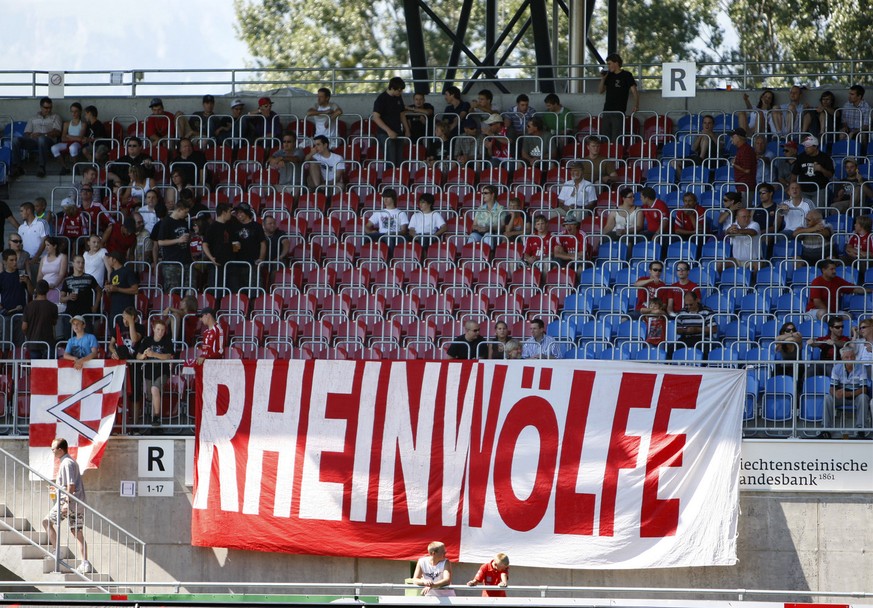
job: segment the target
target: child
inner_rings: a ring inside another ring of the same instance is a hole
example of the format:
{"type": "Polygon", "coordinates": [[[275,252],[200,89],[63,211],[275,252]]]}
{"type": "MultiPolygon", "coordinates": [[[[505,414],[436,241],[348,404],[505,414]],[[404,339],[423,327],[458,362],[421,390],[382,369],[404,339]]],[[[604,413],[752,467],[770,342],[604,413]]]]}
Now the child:
{"type": "Polygon", "coordinates": [[[643,318],[645,319],[647,331],[646,338],[646,342],[653,346],[657,346],[666,340],[666,326],[667,320],[666,307],[663,301],[658,298],[652,298],[649,302],[649,312],[643,318]]]}
{"type": "Polygon", "coordinates": [[[428,555],[419,559],[413,576],[412,583],[423,587],[422,595],[439,596],[455,596],[454,590],[444,588],[451,585],[452,568],[451,563],[446,557],[446,548],[442,542],[435,541],[428,544],[428,555]]]}
{"type": "MultiPolygon", "coordinates": [[[[475,586],[481,583],[483,585],[506,587],[508,583],[509,557],[504,553],[497,553],[494,559],[488,563],[482,565],[474,578],[467,583],[468,586],[475,586]]],[[[502,590],[482,590],[482,597],[506,597],[506,592],[502,590]]]]}

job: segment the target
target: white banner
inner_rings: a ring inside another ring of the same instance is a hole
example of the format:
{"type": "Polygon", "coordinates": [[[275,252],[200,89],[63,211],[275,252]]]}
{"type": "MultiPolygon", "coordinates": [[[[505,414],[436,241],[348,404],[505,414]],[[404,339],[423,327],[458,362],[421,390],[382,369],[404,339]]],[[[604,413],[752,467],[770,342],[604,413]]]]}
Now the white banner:
{"type": "Polygon", "coordinates": [[[873,443],[866,441],[816,441],[775,439],[771,440],[744,440],[742,447],[742,457],[740,465],[740,490],[747,491],[810,492],[873,492],[873,443]]]}

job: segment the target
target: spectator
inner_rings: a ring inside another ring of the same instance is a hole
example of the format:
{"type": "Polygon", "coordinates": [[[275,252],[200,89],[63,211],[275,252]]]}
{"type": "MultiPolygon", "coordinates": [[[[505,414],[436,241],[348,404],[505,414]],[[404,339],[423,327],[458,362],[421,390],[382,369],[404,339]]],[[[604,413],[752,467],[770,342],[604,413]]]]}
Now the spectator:
{"type": "Polygon", "coordinates": [[[82,561],[76,572],[83,574],[93,573],[94,569],[88,559],[87,546],[83,532],[85,514],[82,505],[86,499],[86,495],[84,485],[78,463],[68,454],[68,444],[65,438],[55,438],[51,443],[52,456],[59,459],[57,478],[55,483],[61,490],[53,507],[43,520],[43,526],[48,534],[49,546],[49,553],[54,555],[58,542],[57,532],[54,527],[54,522],[68,518],[71,532],[76,539],[82,561]],[[70,500],[71,495],[76,501],[70,500]]]}
{"type": "Polygon", "coordinates": [[[593,135],[587,138],[587,151],[585,155],[586,163],[584,160],[581,164],[583,171],[583,179],[591,183],[612,186],[620,181],[616,168],[615,162],[606,157],[601,154],[603,141],[600,137],[593,135]]]}
{"type": "Polygon", "coordinates": [[[696,194],[690,191],[683,194],[682,199],[683,203],[682,207],[672,213],[672,234],[679,236],[684,240],[689,240],[696,236],[705,234],[705,209],[700,205],[696,194]]]}
{"type": "Polygon", "coordinates": [[[646,329],[646,342],[651,346],[657,346],[666,340],[667,318],[667,309],[665,303],[658,297],[650,299],[648,306],[649,312],[642,317],[645,323],[646,329]]]}
{"type": "Polygon", "coordinates": [[[181,168],[177,168],[171,171],[170,179],[172,187],[163,189],[163,193],[165,198],[165,203],[171,210],[181,198],[181,193],[186,190],[191,188],[195,185],[187,180],[187,174],[181,168]]]}
{"type": "Polygon", "coordinates": [[[152,258],[153,244],[151,240],[151,231],[146,228],[146,224],[142,214],[137,211],[132,214],[136,232],[136,242],[134,260],[140,262],[152,262],[152,258]]]}
{"type": "Polygon", "coordinates": [[[308,110],[306,115],[315,127],[315,136],[322,135],[331,138],[337,137],[338,133],[337,122],[343,111],[337,104],[331,101],[331,89],[324,87],[317,89],[316,104],[308,110]]]}
{"type": "Polygon", "coordinates": [[[97,357],[98,353],[98,342],[95,336],[85,331],[86,322],[84,317],[78,315],[72,318],[72,326],[73,334],[67,342],[64,351],[63,359],[73,361],[75,370],[81,370],[86,362],[97,357]]]}
{"type": "Polygon", "coordinates": [[[693,137],[691,159],[698,164],[702,164],[704,160],[719,158],[718,139],[718,134],[714,132],[715,120],[712,115],[706,114],[700,120],[700,131],[693,137]]]}
{"type": "Polygon", "coordinates": [[[788,375],[795,376],[800,381],[804,371],[804,366],[795,366],[789,362],[797,362],[800,358],[800,349],[803,344],[803,338],[796,325],[790,322],[785,322],[779,329],[774,342],[774,349],[778,358],[789,363],[782,364],[776,366],[775,371],[776,375],[788,375]]]}
{"type": "Polygon", "coordinates": [[[552,258],[565,265],[578,261],[592,260],[594,256],[588,246],[585,233],[581,231],[579,222],[576,218],[569,216],[563,223],[564,227],[564,231],[557,239],[552,250],[552,258]]]}
{"type": "Polygon", "coordinates": [[[736,220],[726,231],[725,238],[731,242],[731,256],[728,261],[736,266],[748,267],[753,270],[757,269],[757,264],[761,259],[760,236],[761,230],[759,225],[753,221],[751,211],[745,208],[739,210],[736,215],[736,220]]]}
{"type": "Polygon", "coordinates": [[[693,348],[703,340],[709,340],[716,334],[717,326],[713,317],[713,311],[707,307],[702,305],[700,296],[696,290],[684,291],[683,297],[685,305],[676,318],[676,333],[679,341],[687,347],[693,348]]]}
{"type": "Polygon", "coordinates": [[[50,237],[54,235],[57,224],[56,218],[52,212],[47,209],[47,202],[45,198],[41,196],[34,198],[33,204],[34,206],[34,214],[36,219],[45,223],[47,233],[50,237]]]}
{"type": "MultiPolygon", "coordinates": [[[[773,180],[772,167],[771,162],[775,156],[768,146],[768,140],[766,136],[760,134],[753,137],[753,148],[756,154],[757,160],[757,169],[755,175],[755,179],[756,183],[769,182],[773,180]]],[[[747,199],[751,202],[754,197],[750,195],[747,199]]]]}
{"type": "MultiPolygon", "coordinates": [[[[840,348],[841,363],[834,365],[831,375],[831,384],[829,394],[825,396],[823,425],[826,429],[835,427],[835,411],[837,407],[844,411],[850,408],[854,413],[854,417],[857,439],[865,439],[868,435],[867,430],[867,422],[870,408],[870,380],[865,366],[854,363],[856,356],[855,347],[851,344],[846,344],[840,348]]],[[[817,438],[830,439],[832,434],[826,430],[819,434],[817,438]]]]}
{"type": "Polygon", "coordinates": [[[840,213],[845,213],[853,207],[860,208],[868,208],[873,197],[873,191],[868,180],[858,170],[858,161],[853,158],[844,158],[843,163],[843,175],[840,181],[833,184],[834,188],[834,196],[830,206],[840,213]]]}
{"type": "Polygon", "coordinates": [[[833,161],[829,155],[819,149],[819,142],[817,138],[808,135],[802,142],[804,152],[799,154],[792,168],[792,181],[800,183],[804,196],[812,201],[820,208],[825,207],[827,203],[827,189],[835,170],[833,161]]]}
{"type": "Polygon", "coordinates": [[[482,188],[482,203],[473,215],[473,227],[467,241],[469,243],[484,242],[493,247],[496,243],[496,235],[500,234],[507,218],[505,208],[497,202],[497,191],[496,186],[488,184],[482,188]]]}
{"type": "Polygon", "coordinates": [[[106,276],[108,270],[107,251],[102,245],[102,237],[93,234],[88,241],[88,250],[82,255],[85,262],[85,273],[93,276],[99,285],[104,285],[106,276]]]}
{"type": "Polygon", "coordinates": [[[228,274],[229,287],[233,293],[238,293],[239,290],[255,286],[257,282],[257,276],[258,264],[266,260],[267,250],[266,237],[262,226],[256,221],[253,209],[246,203],[240,203],[234,210],[234,214],[237,221],[232,238],[233,249],[235,254],[231,257],[234,263],[228,274]]]}
{"type": "Polygon", "coordinates": [[[861,294],[865,292],[864,288],[855,285],[838,276],[836,270],[836,262],[832,260],[825,260],[820,264],[821,275],[810,283],[809,298],[807,309],[807,313],[811,320],[821,319],[825,316],[839,311],[839,298],[852,292],[861,294]]]}
{"type": "Polygon", "coordinates": [[[23,242],[20,235],[16,232],[14,232],[9,236],[7,248],[12,250],[18,256],[17,265],[18,272],[25,271],[28,267],[29,255],[23,248],[23,242]]]}
{"type": "Polygon", "coordinates": [[[200,150],[196,149],[191,139],[186,137],[179,140],[177,152],[172,159],[171,166],[172,169],[181,171],[187,184],[198,186],[202,186],[206,180],[205,166],[207,161],[205,154],[200,150]]]}
{"type": "Polygon", "coordinates": [[[838,315],[831,315],[827,318],[828,334],[818,338],[810,338],[807,343],[809,347],[820,349],[820,361],[831,361],[840,360],[842,353],[842,348],[849,343],[849,337],[844,334],[844,326],[845,322],[844,318],[838,315]]]}
{"type": "Polygon", "coordinates": [[[562,106],[560,99],[555,93],[548,93],[544,99],[547,112],[542,114],[542,119],[546,129],[554,135],[558,136],[573,135],[576,128],[576,120],[573,114],[566,107],[562,106]]]}
{"type": "MultiPolygon", "coordinates": [[[[60,289],[60,301],[65,307],[64,313],[71,316],[82,316],[99,313],[102,297],[102,289],[100,284],[92,275],[85,273],[85,261],[83,255],[74,255],[72,263],[73,272],[65,278],[64,282],[60,289]]],[[[65,323],[64,330],[61,335],[68,335],[70,326],[65,323]]]]}
{"type": "Polygon", "coordinates": [[[224,131],[216,138],[218,142],[223,144],[226,140],[231,140],[232,149],[238,150],[240,146],[239,141],[232,140],[239,140],[245,137],[244,122],[247,116],[245,112],[245,103],[240,99],[234,99],[231,103],[231,129],[224,131]]]}
{"type": "Polygon", "coordinates": [[[389,252],[393,252],[393,248],[398,244],[406,241],[409,221],[406,212],[397,208],[397,192],[392,188],[387,188],[381,192],[383,208],[374,212],[368,219],[365,226],[366,234],[373,242],[384,240],[388,244],[389,252]]]}
{"type": "Polygon", "coordinates": [[[559,351],[558,345],[553,338],[546,333],[544,321],[538,317],[529,321],[528,326],[530,337],[522,343],[522,359],[549,359],[560,358],[561,353],[559,351]]]}
{"type": "Polygon", "coordinates": [[[592,209],[597,205],[598,195],[593,183],[584,178],[584,161],[574,161],[569,164],[570,179],[565,182],[558,194],[558,205],[556,212],[561,215],[581,221],[584,210],[592,209]]]}
{"type": "Polygon", "coordinates": [[[232,257],[232,251],[233,231],[231,227],[231,223],[233,212],[229,203],[219,203],[216,208],[215,220],[209,226],[203,245],[203,251],[205,258],[216,265],[216,286],[223,286],[224,266],[232,257]]]}
{"type": "Polygon", "coordinates": [[[81,212],[77,204],[70,198],[64,198],[61,203],[63,213],[60,220],[58,231],[58,235],[65,238],[71,243],[77,243],[78,239],[89,235],[91,231],[90,226],[90,218],[81,212]]]}
{"type": "Polygon", "coordinates": [[[290,240],[286,237],[287,233],[279,228],[276,218],[271,214],[267,214],[263,216],[263,228],[267,251],[265,259],[271,262],[284,262],[288,256],[290,248],[290,240]]]}
{"type": "Polygon", "coordinates": [[[463,133],[463,137],[456,138],[451,145],[453,151],[454,157],[461,165],[465,165],[469,160],[479,160],[483,158],[483,138],[480,134],[479,129],[479,121],[468,116],[462,123],[463,133]]]}
{"type": "Polygon", "coordinates": [[[681,311],[685,305],[685,300],[684,296],[686,292],[693,291],[700,297],[700,291],[698,285],[689,279],[690,265],[687,261],[681,261],[676,264],[674,268],[677,280],[669,286],[670,288],[660,290],[662,297],[666,297],[667,312],[672,316],[681,311]],[[669,296],[665,296],[668,292],[669,296]]]}
{"type": "Polygon", "coordinates": [[[149,104],[151,115],[145,119],[145,135],[151,141],[152,146],[156,146],[163,140],[175,137],[175,128],[176,116],[172,113],[164,110],[164,106],[161,98],[152,98],[149,104]]]}
{"type": "Polygon", "coordinates": [[[385,159],[396,167],[399,167],[402,160],[403,144],[396,139],[401,136],[402,126],[402,117],[406,110],[402,97],[402,93],[405,88],[405,81],[399,77],[392,77],[389,82],[387,89],[377,97],[374,103],[371,118],[378,128],[376,136],[380,144],[385,147],[385,159]]]}
{"type": "Polygon", "coordinates": [[[401,119],[404,132],[416,143],[422,137],[430,136],[433,132],[432,125],[432,121],[435,111],[434,106],[426,102],[426,96],[422,93],[415,93],[413,97],[413,104],[405,106],[405,110],[402,112],[401,119]]]}
{"type": "Polygon", "coordinates": [[[805,218],[813,206],[813,202],[804,197],[799,183],[795,182],[788,187],[788,200],[782,202],[779,206],[779,211],[782,216],[782,233],[786,235],[789,239],[793,239],[794,232],[805,225],[805,218]]]}
{"type": "Polygon", "coordinates": [[[845,264],[850,265],[857,265],[859,276],[864,277],[869,266],[869,262],[873,248],[873,234],[870,233],[873,228],[873,219],[868,215],[856,217],[854,224],[854,231],[849,236],[842,259],[845,264]]]}
{"type": "Polygon", "coordinates": [[[345,163],[343,157],[335,152],[331,151],[329,141],[326,136],[320,135],[314,138],[312,151],[304,158],[308,163],[308,183],[310,188],[315,189],[322,185],[335,186],[342,189],[345,179],[345,163]]]}
{"type": "Polygon", "coordinates": [[[278,186],[299,186],[303,184],[303,163],[306,157],[304,149],[298,146],[297,133],[289,132],[283,135],[281,149],[273,153],[268,161],[268,167],[278,175],[278,186]]]}
{"type": "Polygon", "coordinates": [[[870,130],[870,119],[871,107],[864,99],[865,91],[864,87],[856,84],[849,88],[848,95],[848,99],[841,109],[840,118],[841,139],[852,139],[858,136],[861,132],[870,130]]]}
{"type": "Polygon", "coordinates": [[[55,329],[58,319],[58,307],[55,303],[48,300],[49,284],[44,280],[38,280],[34,292],[34,299],[25,306],[22,324],[22,330],[26,339],[29,343],[27,348],[32,359],[48,359],[50,351],[56,345],[55,329]]]}
{"type": "Polygon", "coordinates": [[[214,308],[206,307],[200,311],[201,322],[204,328],[201,336],[200,351],[196,363],[201,366],[206,359],[219,359],[223,357],[224,353],[225,339],[223,327],[217,321],[214,308]]]}
{"type": "Polygon", "coordinates": [[[8,204],[4,201],[0,199],[0,234],[5,233],[6,221],[8,220],[15,232],[19,226],[19,222],[15,217],[8,204]]]}
{"type": "Polygon", "coordinates": [[[164,216],[166,215],[166,206],[157,190],[151,190],[146,194],[144,203],[137,211],[141,216],[143,220],[143,228],[150,234],[158,220],[159,212],[164,216]]]}
{"type": "Polygon", "coordinates": [[[443,112],[444,120],[448,123],[447,136],[453,137],[461,134],[461,123],[465,119],[471,108],[470,104],[461,98],[461,92],[459,88],[455,86],[448,86],[444,91],[444,98],[447,104],[443,112]]]}
{"type": "Polygon", "coordinates": [[[830,251],[830,240],[833,230],[824,220],[821,212],[813,208],[806,216],[804,226],[795,230],[794,236],[801,246],[800,257],[810,265],[814,266],[828,255],[830,251]]]}
{"type": "Polygon", "coordinates": [[[755,190],[757,182],[757,155],[754,149],[748,144],[746,131],[742,128],[737,128],[731,134],[731,140],[733,144],[737,149],[732,165],[734,172],[734,179],[737,183],[745,186],[745,188],[737,188],[743,196],[744,201],[748,202],[752,200],[752,194],[755,190]]]}
{"type": "Polygon", "coordinates": [[[511,108],[506,114],[504,120],[504,125],[509,136],[515,138],[526,132],[526,123],[535,116],[536,110],[530,106],[529,98],[526,94],[521,94],[516,97],[516,105],[511,108]]]}
{"type": "Polygon", "coordinates": [[[161,265],[163,283],[162,287],[167,292],[184,284],[186,271],[190,266],[192,262],[189,246],[190,234],[188,218],[189,210],[187,206],[179,203],[167,217],[161,220],[156,229],[158,233],[157,243],[161,250],[161,265]]]}
{"type": "Polygon", "coordinates": [[[794,141],[788,141],[783,146],[783,157],[776,157],[773,167],[773,179],[783,186],[783,188],[787,188],[793,179],[792,173],[798,154],[798,144],[794,141]]]}
{"type": "Polygon", "coordinates": [[[856,327],[853,331],[853,344],[856,346],[857,360],[862,361],[868,364],[873,360],[873,319],[869,318],[862,318],[856,327]]]}
{"type": "Polygon", "coordinates": [[[489,160],[494,167],[500,167],[501,163],[510,159],[510,143],[507,135],[508,131],[500,114],[492,114],[484,121],[483,134],[483,146],[486,159],[489,160]]]}
{"type": "Polygon", "coordinates": [[[112,359],[117,360],[130,360],[135,358],[138,351],[138,345],[145,335],[145,328],[139,321],[139,312],[132,306],[124,309],[120,317],[115,317],[113,334],[110,339],[109,352],[112,359]]]}
{"type": "Polygon", "coordinates": [[[80,197],[79,204],[81,212],[87,216],[89,229],[91,234],[99,233],[102,227],[113,223],[114,219],[103,205],[94,199],[95,189],[91,186],[84,185],[79,192],[80,197]]]}
{"type": "Polygon", "coordinates": [[[506,216],[506,221],[504,226],[503,233],[511,242],[518,237],[530,233],[531,228],[527,218],[527,214],[523,211],[521,199],[516,196],[511,196],[508,201],[508,210],[506,216]]]}
{"type": "Polygon", "coordinates": [[[551,255],[551,235],[548,229],[548,220],[543,216],[537,216],[534,220],[534,233],[525,239],[525,245],[523,253],[523,258],[528,265],[533,265],[537,263],[550,261],[551,255]]]}
{"type": "Polygon", "coordinates": [[[601,135],[607,137],[610,142],[615,143],[618,137],[624,134],[624,122],[629,94],[635,99],[630,113],[638,112],[639,108],[639,95],[635,79],[629,71],[622,69],[623,61],[620,55],[613,53],[606,57],[607,70],[601,71],[601,79],[598,92],[606,95],[601,120],[601,135]]]}
{"type": "Polygon", "coordinates": [[[21,204],[20,209],[20,215],[22,219],[17,231],[23,242],[23,249],[28,253],[31,265],[37,265],[43,253],[45,246],[45,240],[48,235],[47,225],[43,222],[35,217],[35,209],[33,203],[26,202],[21,204]]]}
{"type": "Polygon", "coordinates": [[[408,229],[408,235],[413,241],[421,244],[425,252],[431,244],[439,242],[443,234],[448,230],[448,226],[440,213],[434,210],[434,196],[429,193],[422,193],[419,197],[419,210],[415,212],[409,220],[408,229]]]}
{"type": "Polygon", "coordinates": [[[475,112],[482,113],[486,115],[490,115],[496,113],[500,113],[500,108],[494,104],[493,93],[488,89],[483,89],[479,91],[475,100],[471,101],[471,112],[475,112]]]}
{"type": "Polygon", "coordinates": [[[425,152],[427,165],[432,167],[435,163],[451,159],[451,154],[450,127],[447,121],[441,121],[436,122],[434,129],[435,136],[427,141],[429,142],[425,152]]]}
{"type": "Polygon", "coordinates": [[[3,270],[0,274],[0,312],[6,319],[4,323],[4,336],[11,335],[14,343],[19,346],[23,339],[20,326],[20,320],[12,318],[23,311],[32,287],[31,280],[26,271],[19,271],[16,252],[10,248],[2,252],[3,270]]]}
{"type": "Polygon", "coordinates": [[[642,234],[645,218],[642,210],[635,205],[635,194],[630,188],[622,188],[619,192],[619,204],[618,208],[610,212],[603,229],[603,234],[611,240],[618,240],[627,235],[633,235],[642,234]]]}
{"type": "Polygon", "coordinates": [[[214,95],[207,94],[202,97],[202,110],[196,112],[188,119],[186,132],[184,135],[188,137],[209,138],[220,140],[228,133],[232,130],[232,119],[226,115],[219,115],[214,112],[215,104],[214,95]]]}
{"type": "Polygon", "coordinates": [[[421,595],[436,596],[455,596],[454,590],[446,589],[451,583],[452,573],[452,564],[446,557],[446,549],[443,543],[435,541],[428,545],[428,556],[423,557],[418,560],[412,580],[413,584],[424,587],[421,595]]]}
{"type": "Polygon", "coordinates": [[[21,163],[21,157],[22,150],[29,151],[36,150],[38,154],[38,169],[36,175],[41,178],[46,176],[46,165],[51,147],[62,133],[62,122],[60,116],[53,112],[53,102],[49,97],[44,97],[39,100],[40,111],[25,124],[23,135],[13,137],[12,143],[10,175],[13,179],[25,173],[24,169],[21,163]]]}
{"type": "Polygon", "coordinates": [[[126,308],[135,306],[136,296],[139,290],[139,280],[135,272],[125,265],[125,258],[121,252],[113,252],[108,255],[108,266],[110,273],[107,283],[104,288],[105,292],[109,294],[109,320],[114,323],[116,316],[121,314],[126,308]]]}
{"type": "Polygon", "coordinates": [[[194,347],[196,342],[200,321],[197,311],[197,298],[191,295],[183,297],[179,308],[171,307],[167,307],[163,312],[164,315],[172,315],[175,319],[174,327],[176,328],[176,339],[184,343],[190,347],[194,347]]]}
{"type": "Polygon", "coordinates": [[[60,240],[56,237],[48,237],[45,241],[45,254],[40,260],[39,268],[37,276],[37,281],[44,280],[48,283],[50,289],[55,289],[61,286],[67,274],[68,263],[66,254],[60,251],[60,240]]]}
{"type": "Polygon", "coordinates": [[[659,289],[666,286],[662,279],[664,267],[663,263],[657,260],[649,263],[649,275],[641,277],[634,282],[634,286],[639,288],[635,310],[630,313],[631,318],[638,318],[642,315],[651,314],[650,304],[652,300],[658,296],[659,289]]]}
{"type": "Polygon", "coordinates": [[[551,134],[545,130],[543,121],[539,116],[535,116],[526,121],[525,133],[524,137],[520,137],[521,141],[521,146],[520,157],[528,166],[532,167],[541,161],[549,160],[549,152],[551,144],[551,134]]]}
{"type": "MultiPolygon", "coordinates": [[[[504,553],[497,553],[494,559],[480,567],[475,577],[466,584],[469,586],[475,586],[481,583],[488,586],[492,586],[507,587],[508,583],[509,563],[509,557],[504,553]]],[[[482,597],[506,597],[506,592],[502,590],[482,590],[482,597]]]]}
{"type": "Polygon", "coordinates": [[[522,345],[518,341],[514,340],[508,340],[504,346],[504,360],[517,360],[522,358],[522,345]]]}
{"type": "Polygon", "coordinates": [[[782,132],[782,114],[776,103],[775,94],[772,89],[765,89],[760,96],[757,106],[753,109],[748,92],[743,92],[743,98],[746,108],[751,111],[746,113],[741,112],[739,116],[743,131],[747,130],[753,134],[757,133],[766,134],[770,136],[777,135],[782,132]]]}
{"type": "Polygon", "coordinates": [[[103,242],[106,248],[110,253],[115,252],[119,252],[123,254],[126,259],[134,257],[137,242],[136,233],[137,232],[135,220],[131,217],[127,217],[121,222],[116,222],[108,226],[103,235],[103,242]]]}
{"type": "Polygon", "coordinates": [[[787,137],[793,134],[803,132],[809,132],[812,119],[811,108],[802,101],[803,94],[806,88],[794,84],[789,90],[789,102],[781,106],[783,111],[782,120],[782,130],[781,135],[787,137]]]}
{"type": "Polygon", "coordinates": [[[657,193],[652,187],[644,187],[640,192],[640,196],[643,206],[642,214],[644,219],[645,225],[643,234],[650,239],[667,232],[669,227],[670,212],[665,202],[657,197],[657,193]]]}
{"type": "Polygon", "coordinates": [[[151,425],[156,427],[161,425],[162,411],[162,392],[170,376],[171,370],[168,364],[155,362],[174,359],[176,355],[172,339],[169,334],[166,321],[162,319],[157,319],[152,322],[152,336],[147,336],[138,344],[136,360],[148,362],[143,364],[143,375],[146,387],[150,391],[152,405],[151,416],[151,425]]]}
{"type": "Polygon", "coordinates": [[[450,359],[471,359],[486,358],[488,355],[488,346],[484,338],[481,337],[479,323],[475,321],[467,321],[464,326],[465,333],[456,337],[448,346],[446,355],[450,359]]]}
{"type": "Polygon", "coordinates": [[[68,151],[72,161],[75,163],[81,150],[87,134],[88,126],[86,122],[82,120],[82,107],[80,103],[74,102],[71,106],[71,120],[64,122],[60,139],[60,143],[55,144],[51,148],[52,155],[57,159],[60,159],[62,164],[61,175],[70,175],[70,169],[62,153],[68,151]]]}
{"type": "Polygon", "coordinates": [[[773,248],[775,241],[773,234],[781,232],[783,215],[779,212],[779,207],[774,200],[774,189],[772,185],[768,183],[763,183],[758,188],[758,207],[752,210],[752,220],[759,225],[763,234],[761,238],[761,241],[765,248],[763,252],[764,258],[771,258],[773,253],[773,248]]]}
{"type": "Polygon", "coordinates": [[[840,130],[840,117],[836,105],[836,96],[830,91],[824,91],[820,97],[820,103],[816,110],[818,116],[818,120],[812,123],[818,130],[812,134],[821,139],[822,143],[829,145],[833,140],[834,134],[840,130]]]}
{"type": "MultiPolygon", "coordinates": [[[[99,112],[95,105],[89,105],[84,108],[85,130],[85,136],[82,142],[82,153],[89,160],[101,166],[105,163],[109,149],[106,141],[101,142],[101,140],[107,140],[107,136],[105,127],[103,123],[99,118],[99,112]]],[[[96,167],[90,167],[93,169],[96,177],[96,167]]],[[[84,169],[87,173],[88,168],[84,169]]]]}
{"type": "Polygon", "coordinates": [[[107,181],[110,186],[114,183],[122,185],[128,185],[130,180],[129,171],[129,167],[137,165],[142,165],[145,169],[148,176],[153,178],[154,174],[153,158],[143,151],[143,147],[142,140],[138,137],[131,137],[127,139],[126,148],[126,154],[118,158],[116,162],[110,163],[107,167],[107,181]]]}
{"type": "Polygon", "coordinates": [[[505,359],[506,347],[511,340],[507,323],[503,321],[498,321],[494,327],[495,334],[493,339],[488,342],[488,359],[505,359]]]}

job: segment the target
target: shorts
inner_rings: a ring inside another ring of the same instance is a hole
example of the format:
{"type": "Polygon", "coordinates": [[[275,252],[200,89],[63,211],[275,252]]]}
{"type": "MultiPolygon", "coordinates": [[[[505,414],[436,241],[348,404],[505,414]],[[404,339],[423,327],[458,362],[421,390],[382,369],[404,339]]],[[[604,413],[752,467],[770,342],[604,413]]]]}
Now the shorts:
{"type": "Polygon", "coordinates": [[[145,385],[146,389],[150,391],[151,388],[157,388],[160,392],[168,380],[168,376],[162,375],[152,379],[145,378],[145,385]]]}
{"type": "MultiPolygon", "coordinates": [[[[74,507],[73,509],[68,509],[66,515],[62,510],[60,513],[60,521],[66,520],[69,516],[69,527],[73,530],[81,530],[84,526],[84,509],[74,507]]],[[[59,504],[56,503],[54,507],[50,511],[46,518],[53,523],[58,521],[58,516],[59,504]]]]}

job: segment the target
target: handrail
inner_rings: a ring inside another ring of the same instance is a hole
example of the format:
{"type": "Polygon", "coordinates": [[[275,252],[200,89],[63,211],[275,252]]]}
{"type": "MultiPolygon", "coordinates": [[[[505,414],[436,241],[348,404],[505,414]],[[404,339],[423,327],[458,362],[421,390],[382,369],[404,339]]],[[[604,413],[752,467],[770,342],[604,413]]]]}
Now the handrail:
{"type": "Polygon", "coordinates": [[[13,517],[27,519],[33,528],[39,526],[45,515],[45,505],[55,504],[54,494],[59,504],[61,496],[69,501],[69,512],[79,512],[84,524],[83,537],[88,545],[88,556],[101,580],[95,582],[87,573],[79,573],[61,554],[61,546],[70,547],[75,538],[67,526],[66,537],[61,536],[64,530],[60,524],[60,514],[54,523],[57,536],[57,542],[54,552],[45,548],[41,540],[41,532],[26,534],[0,519],[0,528],[13,533],[55,560],[55,572],[68,569],[78,575],[90,586],[117,588],[117,584],[106,585],[102,577],[107,576],[112,580],[141,578],[137,583],[146,582],[147,564],[146,543],[105,516],[92,506],[71,495],[63,488],[45,477],[15,456],[0,448],[0,455],[3,459],[3,484],[6,506],[11,512],[13,517]]]}

